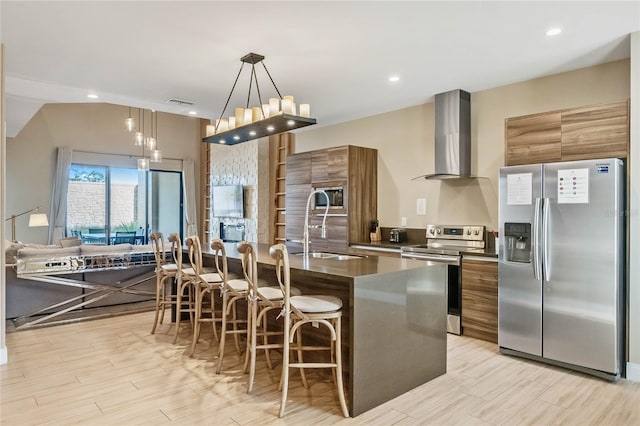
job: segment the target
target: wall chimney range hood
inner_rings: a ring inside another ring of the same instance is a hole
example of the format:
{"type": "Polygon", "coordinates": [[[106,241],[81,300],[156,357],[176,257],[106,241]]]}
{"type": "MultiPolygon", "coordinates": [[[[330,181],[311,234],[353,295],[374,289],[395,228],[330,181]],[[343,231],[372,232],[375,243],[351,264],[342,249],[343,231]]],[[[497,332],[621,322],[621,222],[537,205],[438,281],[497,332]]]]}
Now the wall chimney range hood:
{"type": "Polygon", "coordinates": [[[436,180],[449,179],[472,178],[471,173],[471,126],[470,93],[462,90],[458,89],[435,95],[435,173],[415,177],[411,180],[431,179],[436,180]]]}

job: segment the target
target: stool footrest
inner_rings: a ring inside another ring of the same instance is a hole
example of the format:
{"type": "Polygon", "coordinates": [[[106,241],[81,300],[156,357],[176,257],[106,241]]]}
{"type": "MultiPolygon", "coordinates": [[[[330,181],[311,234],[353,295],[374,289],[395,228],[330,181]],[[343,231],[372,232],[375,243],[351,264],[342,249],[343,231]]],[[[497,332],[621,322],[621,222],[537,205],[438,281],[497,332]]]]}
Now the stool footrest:
{"type": "Polygon", "coordinates": [[[337,368],[337,364],[333,363],[289,363],[289,367],[292,368],[337,368]]]}

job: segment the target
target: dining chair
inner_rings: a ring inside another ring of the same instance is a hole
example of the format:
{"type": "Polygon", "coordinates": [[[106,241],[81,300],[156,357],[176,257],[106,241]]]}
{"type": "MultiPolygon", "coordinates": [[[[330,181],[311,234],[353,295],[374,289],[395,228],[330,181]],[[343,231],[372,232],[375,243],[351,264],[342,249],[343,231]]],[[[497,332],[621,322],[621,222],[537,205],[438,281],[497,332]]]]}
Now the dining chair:
{"type": "Polygon", "coordinates": [[[134,231],[128,232],[130,231],[117,231],[113,240],[113,244],[124,244],[128,243],[133,245],[134,243],[135,245],[136,232],[134,231]]]}

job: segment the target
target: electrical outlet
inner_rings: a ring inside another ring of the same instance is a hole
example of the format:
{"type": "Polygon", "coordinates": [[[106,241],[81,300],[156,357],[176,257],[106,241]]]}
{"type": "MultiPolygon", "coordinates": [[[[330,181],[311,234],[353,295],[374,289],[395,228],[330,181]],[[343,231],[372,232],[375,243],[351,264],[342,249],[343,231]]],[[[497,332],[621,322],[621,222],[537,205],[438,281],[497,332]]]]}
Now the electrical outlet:
{"type": "Polygon", "coordinates": [[[426,199],[424,198],[419,198],[417,199],[416,200],[416,214],[419,215],[426,215],[426,199]]]}
{"type": "Polygon", "coordinates": [[[407,222],[407,218],[406,217],[402,217],[401,220],[401,226],[406,226],[407,222]]]}

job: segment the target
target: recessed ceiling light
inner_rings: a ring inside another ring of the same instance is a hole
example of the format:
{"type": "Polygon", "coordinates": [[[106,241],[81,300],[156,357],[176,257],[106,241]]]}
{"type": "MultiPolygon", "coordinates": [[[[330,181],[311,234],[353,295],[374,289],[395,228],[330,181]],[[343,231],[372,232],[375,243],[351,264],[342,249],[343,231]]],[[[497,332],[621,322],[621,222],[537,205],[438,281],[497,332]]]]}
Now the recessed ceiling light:
{"type": "Polygon", "coordinates": [[[287,123],[288,126],[292,126],[295,125],[295,121],[293,120],[288,120],[287,123]]]}
{"type": "Polygon", "coordinates": [[[91,93],[87,95],[88,98],[93,99],[98,99],[98,95],[96,94],[91,93]]]}
{"type": "Polygon", "coordinates": [[[254,131],[250,131],[249,134],[251,136],[255,136],[256,134],[256,132],[254,131]]]}
{"type": "Polygon", "coordinates": [[[223,139],[220,139],[219,143],[221,144],[225,144],[227,142],[223,139]]]}
{"type": "Polygon", "coordinates": [[[389,82],[394,83],[399,81],[400,79],[401,78],[397,75],[393,75],[388,78],[389,82]]]}
{"type": "Polygon", "coordinates": [[[239,140],[240,138],[240,136],[236,135],[234,135],[233,138],[235,140],[239,140]]]}
{"type": "Polygon", "coordinates": [[[546,33],[547,36],[554,36],[559,35],[562,31],[562,29],[558,27],[554,27],[547,30],[546,33]]]}
{"type": "Polygon", "coordinates": [[[192,115],[196,115],[197,113],[197,111],[189,111],[189,113],[187,114],[192,115]]]}

